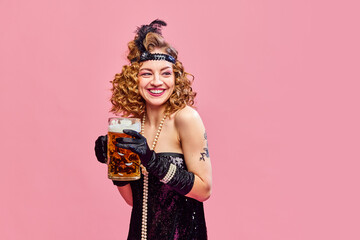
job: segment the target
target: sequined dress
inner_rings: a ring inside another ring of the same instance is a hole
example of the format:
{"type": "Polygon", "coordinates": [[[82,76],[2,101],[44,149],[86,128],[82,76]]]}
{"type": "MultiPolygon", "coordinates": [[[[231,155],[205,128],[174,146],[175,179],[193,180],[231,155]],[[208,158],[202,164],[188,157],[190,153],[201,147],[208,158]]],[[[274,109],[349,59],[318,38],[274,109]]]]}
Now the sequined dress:
{"type": "MultiPolygon", "coordinates": [[[[178,193],[164,183],[160,182],[158,178],[149,173],[149,182],[147,228],[147,232],[148,240],[203,240],[207,239],[206,225],[204,216],[203,203],[191,198],[186,197],[178,193]]],[[[140,180],[131,182],[131,186],[133,199],[133,207],[131,215],[130,226],[128,240],[141,240],[141,234],[142,213],[143,179],[143,175],[140,180]]],[[[164,158],[179,167],[186,169],[183,154],[175,153],[157,153],[157,157],[164,158]]]]}

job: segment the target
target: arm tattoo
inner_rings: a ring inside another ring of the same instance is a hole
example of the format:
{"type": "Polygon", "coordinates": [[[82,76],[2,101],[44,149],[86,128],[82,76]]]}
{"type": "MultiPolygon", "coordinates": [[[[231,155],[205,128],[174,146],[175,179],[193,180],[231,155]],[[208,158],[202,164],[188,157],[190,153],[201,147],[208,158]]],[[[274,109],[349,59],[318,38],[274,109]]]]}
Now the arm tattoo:
{"type": "Polygon", "coordinates": [[[200,161],[205,161],[205,157],[209,158],[208,144],[207,139],[207,135],[205,131],[204,136],[204,138],[206,143],[206,147],[202,149],[205,151],[200,153],[201,154],[200,161]]]}

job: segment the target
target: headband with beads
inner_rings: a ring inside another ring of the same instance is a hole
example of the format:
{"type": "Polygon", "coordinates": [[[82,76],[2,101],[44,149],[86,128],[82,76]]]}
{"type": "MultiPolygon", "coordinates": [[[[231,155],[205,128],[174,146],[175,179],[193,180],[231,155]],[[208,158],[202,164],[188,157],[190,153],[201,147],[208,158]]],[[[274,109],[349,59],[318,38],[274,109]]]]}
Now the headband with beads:
{"type": "Polygon", "coordinates": [[[166,54],[158,53],[153,53],[153,54],[146,51],[141,54],[139,62],[141,62],[149,60],[164,60],[173,63],[174,65],[176,61],[175,58],[170,55],[166,54]]]}
{"type": "Polygon", "coordinates": [[[143,44],[143,42],[145,38],[148,33],[153,32],[158,34],[162,36],[161,30],[162,26],[166,26],[167,25],[164,21],[157,19],[153,21],[148,25],[141,25],[143,26],[137,28],[136,32],[137,34],[136,38],[134,41],[141,54],[140,55],[140,59],[136,58],[132,59],[130,63],[137,62],[141,62],[151,60],[164,60],[170,62],[174,64],[176,63],[176,59],[172,56],[167,54],[159,53],[151,53],[147,51],[143,44]]]}

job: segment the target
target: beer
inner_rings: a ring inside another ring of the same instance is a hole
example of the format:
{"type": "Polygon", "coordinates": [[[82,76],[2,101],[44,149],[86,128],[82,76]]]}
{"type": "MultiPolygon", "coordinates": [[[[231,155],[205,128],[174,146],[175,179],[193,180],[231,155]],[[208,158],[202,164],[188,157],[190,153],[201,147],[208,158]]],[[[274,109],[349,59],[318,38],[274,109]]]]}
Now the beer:
{"type": "Polygon", "coordinates": [[[140,132],[140,119],[130,118],[109,118],[108,145],[108,178],[114,180],[119,181],[123,181],[136,180],[140,178],[140,159],[138,155],[127,149],[118,148],[116,145],[116,138],[131,138],[131,136],[123,133],[123,129],[131,129],[140,132]]]}

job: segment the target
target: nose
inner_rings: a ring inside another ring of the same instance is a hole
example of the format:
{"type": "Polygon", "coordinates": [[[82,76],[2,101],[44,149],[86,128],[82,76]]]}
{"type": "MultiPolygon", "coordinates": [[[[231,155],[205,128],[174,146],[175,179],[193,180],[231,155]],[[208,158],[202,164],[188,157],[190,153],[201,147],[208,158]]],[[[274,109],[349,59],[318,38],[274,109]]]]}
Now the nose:
{"type": "Polygon", "coordinates": [[[155,73],[153,78],[151,82],[151,85],[156,86],[160,86],[164,83],[163,82],[160,77],[160,74],[156,73],[155,73]]]}

